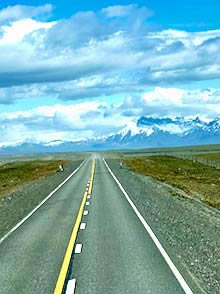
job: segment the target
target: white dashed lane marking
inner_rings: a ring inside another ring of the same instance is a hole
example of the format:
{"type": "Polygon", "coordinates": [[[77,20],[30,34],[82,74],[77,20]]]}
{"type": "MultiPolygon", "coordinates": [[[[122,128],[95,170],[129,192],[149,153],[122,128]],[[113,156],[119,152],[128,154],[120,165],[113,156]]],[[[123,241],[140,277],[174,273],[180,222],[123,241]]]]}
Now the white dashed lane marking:
{"type": "Polygon", "coordinates": [[[75,254],[80,254],[82,250],[82,245],[83,244],[80,243],[76,244],[75,249],[75,254]]]}
{"type": "Polygon", "coordinates": [[[69,280],[67,286],[66,293],[64,294],[74,294],[75,292],[76,283],[76,279],[71,279],[73,280],[69,280]]]}
{"type": "MultiPolygon", "coordinates": [[[[73,294],[75,293],[76,283],[76,279],[71,279],[73,280],[69,280],[67,286],[65,294],[73,294]]],[[[75,247],[74,253],[76,254],[80,254],[82,251],[82,246],[84,246],[80,243],[77,243],[75,247]]],[[[84,222],[83,221],[80,225],[80,230],[85,230],[87,224],[84,222]]],[[[86,186],[86,192],[88,192],[90,185],[90,180],[88,180],[88,182],[86,186]]],[[[88,210],[84,210],[83,214],[84,216],[88,215],[89,211],[88,210]]],[[[91,198],[91,194],[88,194],[87,196],[87,200],[89,200],[91,198]]],[[[86,201],[85,205],[88,206],[90,205],[90,202],[88,201],[86,201]]]]}
{"type": "Polygon", "coordinates": [[[81,223],[80,228],[82,230],[84,230],[86,227],[86,223],[81,223]]]}

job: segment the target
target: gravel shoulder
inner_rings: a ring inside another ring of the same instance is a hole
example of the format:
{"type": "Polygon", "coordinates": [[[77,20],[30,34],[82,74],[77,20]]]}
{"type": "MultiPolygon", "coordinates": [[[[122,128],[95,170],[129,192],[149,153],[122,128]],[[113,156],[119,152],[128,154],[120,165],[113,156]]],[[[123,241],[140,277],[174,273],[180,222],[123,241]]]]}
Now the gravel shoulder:
{"type": "Polygon", "coordinates": [[[81,164],[82,160],[78,160],[76,161],[72,161],[65,166],[64,172],[58,172],[46,177],[42,177],[17,189],[5,197],[0,202],[0,239],[21,220],[29,213],[51,192],[81,164]]]}
{"type": "Polygon", "coordinates": [[[220,271],[220,211],[198,201],[193,200],[180,190],[174,188],[151,178],[133,172],[125,167],[120,169],[119,159],[106,159],[107,163],[121,183],[141,213],[153,230],[167,251],[174,263],[181,267],[178,269],[185,274],[198,289],[195,293],[206,293],[215,294],[219,293],[220,285],[220,281],[219,277],[220,271]]]}

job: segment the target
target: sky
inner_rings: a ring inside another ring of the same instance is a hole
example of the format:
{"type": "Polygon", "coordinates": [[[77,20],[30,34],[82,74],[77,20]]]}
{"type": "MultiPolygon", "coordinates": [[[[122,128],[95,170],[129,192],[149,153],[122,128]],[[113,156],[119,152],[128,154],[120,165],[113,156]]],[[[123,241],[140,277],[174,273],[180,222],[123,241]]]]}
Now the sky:
{"type": "Polygon", "coordinates": [[[207,121],[220,116],[220,0],[187,0],[183,1],[161,0],[113,1],[109,0],[83,1],[66,0],[58,1],[29,0],[19,1],[0,1],[0,145],[14,144],[26,141],[35,143],[48,142],[55,140],[75,141],[105,136],[120,130],[142,116],[163,117],[199,117],[207,121]]]}

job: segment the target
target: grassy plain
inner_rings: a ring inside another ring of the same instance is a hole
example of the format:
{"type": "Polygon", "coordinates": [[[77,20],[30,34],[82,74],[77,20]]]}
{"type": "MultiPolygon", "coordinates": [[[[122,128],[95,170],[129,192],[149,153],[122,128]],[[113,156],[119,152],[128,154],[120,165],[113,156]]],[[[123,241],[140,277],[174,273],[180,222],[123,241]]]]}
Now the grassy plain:
{"type": "Polygon", "coordinates": [[[219,163],[220,159],[220,152],[209,152],[205,153],[202,153],[194,155],[194,157],[204,159],[214,161],[218,161],[219,163]]]}
{"type": "MultiPolygon", "coordinates": [[[[186,153],[192,154],[195,153],[217,152],[220,152],[220,144],[212,144],[208,145],[203,145],[191,146],[173,147],[153,148],[148,148],[136,150],[121,150],[120,152],[124,154],[124,155],[128,154],[141,154],[162,153],[186,153]]],[[[116,153],[118,152],[117,150],[116,153]]]]}
{"type": "Polygon", "coordinates": [[[29,182],[54,173],[58,170],[59,164],[65,164],[69,161],[65,160],[32,160],[30,161],[19,161],[11,162],[4,164],[0,166],[0,200],[6,194],[11,191],[29,182]]]}
{"type": "Polygon", "coordinates": [[[84,160],[88,155],[87,153],[75,152],[70,152],[68,153],[47,153],[31,154],[27,154],[7,155],[0,155],[0,165],[2,165],[11,162],[20,162],[44,160],[84,160]]]}
{"type": "Polygon", "coordinates": [[[182,159],[169,156],[140,156],[136,157],[131,157],[123,158],[123,163],[136,172],[155,178],[158,180],[183,190],[192,196],[200,199],[204,201],[213,207],[220,208],[220,171],[212,167],[190,160],[182,159]]]}

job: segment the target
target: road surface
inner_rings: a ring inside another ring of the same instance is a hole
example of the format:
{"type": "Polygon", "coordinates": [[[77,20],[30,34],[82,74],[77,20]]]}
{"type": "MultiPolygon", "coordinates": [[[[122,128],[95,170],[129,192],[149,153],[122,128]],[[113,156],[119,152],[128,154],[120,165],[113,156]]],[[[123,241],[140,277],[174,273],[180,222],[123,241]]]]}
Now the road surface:
{"type": "Polygon", "coordinates": [[[80,248],[79,253],[74,254],[69,266],[69,271],[65,274],[66,282],[63,286],[63,292],[82,294],[92,293],[97,294],[155,293],[159,294],[192,293],[186,284],[185,291],[178,278],[179,271],[175,276],[130,204],[108,170],[102,158],[97,156],[91,196],[85,194],[91,174],[92,166],[92,158],[86,161],[76,174],[31,216],[28,220],[7,238],[0,246],[0,293],[4,294],[19,293],[45,293],[63,293],[58,290],[54,290],[62,273],[62,267],[72,231],[77,218],[83,195],[87,198],[84,210],[88,211],[88,215],[82,215],[82,223],[86,224],[85,229],[80,229],[74,247],[80,248]]]}
{"type": "Polygon", "coordinates": [[[75,294],[85,294],[89,293],[102,294],[150,293],[165,294],[185,293],[156,246],[147,232],[139,219],[105,166],[104,161],[99,158],[96,161],[96,167],[93,187],[93,191],[88,210],[89,214],[83,217],[83,222],[87,224],[85,230],[80,230],[77,241],[78,243],[83,245],[81,254],[74,254],[69,280],[76,279],[75,294]]]}
{"type": "Polygon", "coordinates": [[[89,177],[91,172],[92,160],[88,160],[70,180],[62,187],[46,202],[21,226],[6,239],[0,246],[0,294],[7,294],[17,293],[21,294],[44,294],[53,292],[69,239],[78,211],[81,202],[82,196],[85,191],[89,177]]]}

